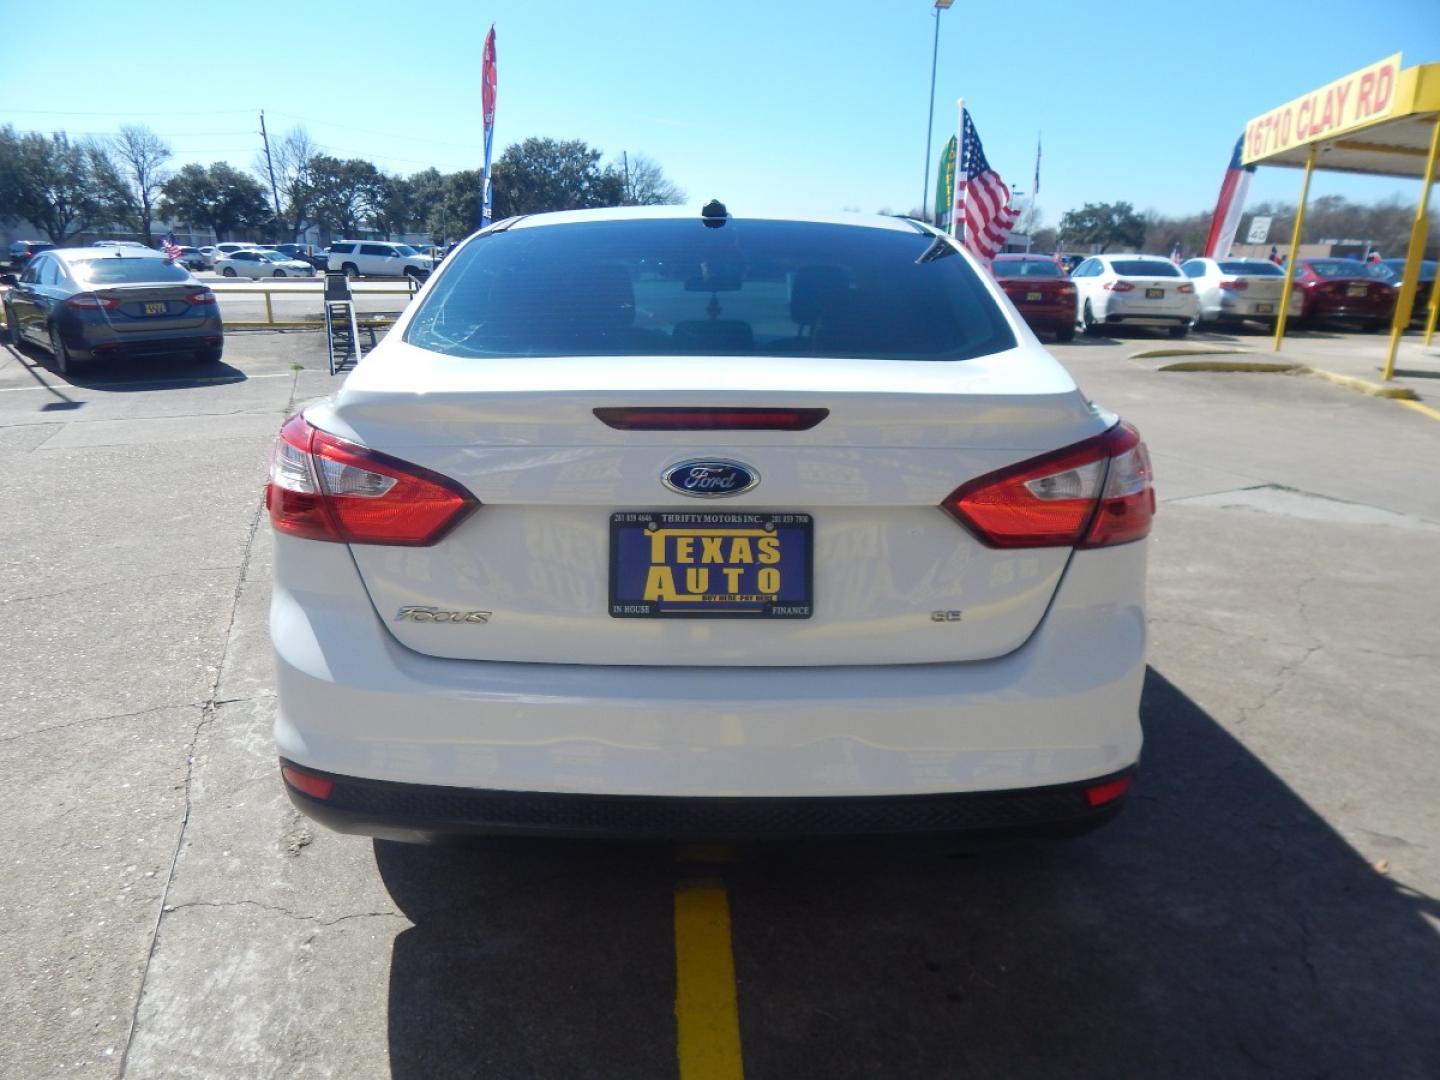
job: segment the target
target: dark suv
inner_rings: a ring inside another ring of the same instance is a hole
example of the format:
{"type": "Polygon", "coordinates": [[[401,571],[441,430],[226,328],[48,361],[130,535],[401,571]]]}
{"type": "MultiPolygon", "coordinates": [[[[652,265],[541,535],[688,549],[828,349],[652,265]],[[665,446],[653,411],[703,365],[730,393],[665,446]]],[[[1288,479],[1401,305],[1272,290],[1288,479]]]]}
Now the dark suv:
{"type": "Polygon", "coordinates": [[[31,257],[41,251],[53,249],[55,245],[50,243],[34,241],[16,241],[9,246],[9,264],[15,272],[20,272],[29,261],[31,257]]]}

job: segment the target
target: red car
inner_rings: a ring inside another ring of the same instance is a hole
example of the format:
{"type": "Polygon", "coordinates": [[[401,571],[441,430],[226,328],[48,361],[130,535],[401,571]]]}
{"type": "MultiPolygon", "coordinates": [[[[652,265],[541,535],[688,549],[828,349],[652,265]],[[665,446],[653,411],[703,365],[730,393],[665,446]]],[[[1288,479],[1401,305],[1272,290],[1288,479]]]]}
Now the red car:
{"type": "Polygon", "coordinates": [[[1294,286],[1301,298],[1298,316],[1303,323],[1311,324],[1325,320],[1355,321],[1368,331],[1377,331],[1391,322],[1397,297],[1397,289],[1378,278],[1359,260],[1343,258],[1305,258],[1298,261],[1294,286]]]}
{"type": "Polygon", "coordinates": [[[1054,332],[1058,341],[1067,342],[1074,338],[1077,315],[1077,289],[1053,255],[1001,254],[993,260],[994,275],[1009,298],[1033,330],[1054,332]]]}

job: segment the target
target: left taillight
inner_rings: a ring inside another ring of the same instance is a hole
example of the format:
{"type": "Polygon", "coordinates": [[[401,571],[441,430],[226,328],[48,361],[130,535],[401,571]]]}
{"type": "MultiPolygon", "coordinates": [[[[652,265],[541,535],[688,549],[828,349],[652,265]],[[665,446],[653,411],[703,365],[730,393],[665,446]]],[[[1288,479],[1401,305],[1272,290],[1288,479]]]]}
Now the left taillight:
{"type": "Polygon", "coordinates": [[[437,473],[318,430],[297,413],[282,426],[273,449],[265,500],[274,528],[295,537],[343,543],[400,546],[433,545],[480,503],[461,485],[437,473]]]}
{"type": "Polygon", "coordinates": [[[77,310],[113,310],[119,307],[121,302],[117,299],[81,293],[73,296],[66,300],[66,307],[77,310]]]}
{"type": "Polygon", "coordinates": [[[1087,548],[1117,545],[1141,539],[1148,534],[1155,510],[1152,472],[1146,447],[1134,427],[1122,422],[1095,438],[993,472],[964,484],[943,501],[942,507],[990,548],[1072,546],[1087,548]]]}

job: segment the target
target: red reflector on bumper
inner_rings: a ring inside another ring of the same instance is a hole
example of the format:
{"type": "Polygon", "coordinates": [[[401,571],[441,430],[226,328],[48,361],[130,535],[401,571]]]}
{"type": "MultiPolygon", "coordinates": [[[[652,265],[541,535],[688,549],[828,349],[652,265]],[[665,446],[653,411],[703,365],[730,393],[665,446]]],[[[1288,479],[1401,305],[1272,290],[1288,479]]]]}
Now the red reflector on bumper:
{"type": "Polygon", "coordinates": [[[1090,807],[1097,807],[1113,801],[1125,794],[1131,786],[1133,781],[1133,776],[1124,776],[1086,789],[1086,797],[1090,807]]]}
{"type": "Polygon", "coordinates": [[[283,777],[288,784],[304,794],[321,800],[328,799],[332,792],[334,784],[332,780],[303,773],[291,766],[282,766],[281,771],[283,777]]]}

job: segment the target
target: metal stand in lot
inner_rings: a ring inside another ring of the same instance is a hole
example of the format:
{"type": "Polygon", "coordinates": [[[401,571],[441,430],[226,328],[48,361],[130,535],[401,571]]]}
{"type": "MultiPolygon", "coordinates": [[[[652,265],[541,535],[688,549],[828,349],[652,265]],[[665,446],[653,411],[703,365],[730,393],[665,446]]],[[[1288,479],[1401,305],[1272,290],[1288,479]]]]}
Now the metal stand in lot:
{"type": "MultiPolygon", "coordinates": [[[[342,272],[327,272],[324,293],[324,308],[330,375],[356,364],[362,355],[359,339],[360,332],[348,280],[342,272]]],[[[376,343],[374,329],[367,327],[372,350],[376,343]]]]}

